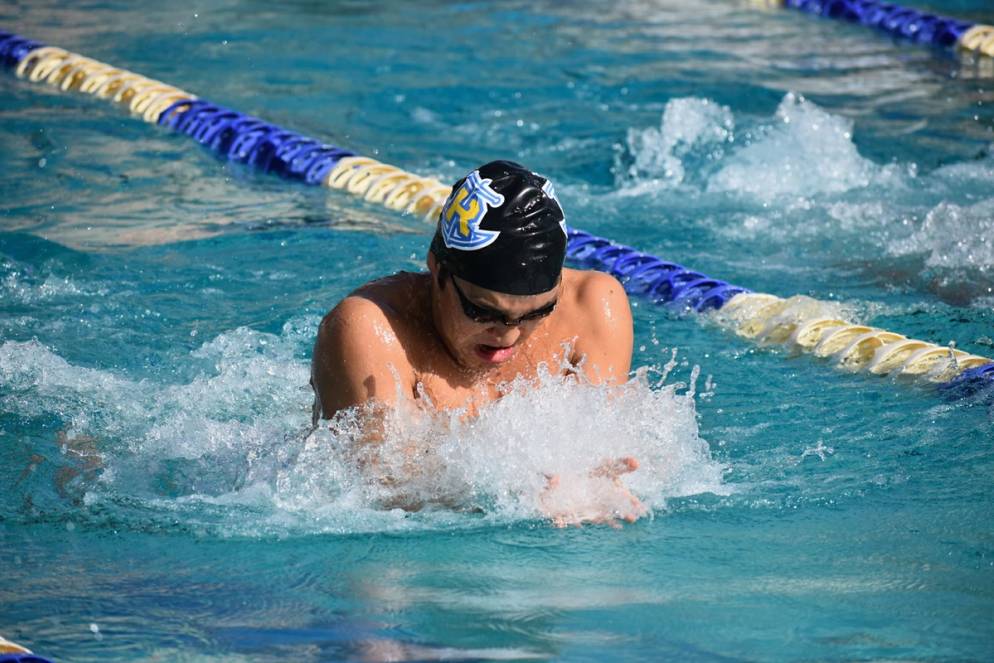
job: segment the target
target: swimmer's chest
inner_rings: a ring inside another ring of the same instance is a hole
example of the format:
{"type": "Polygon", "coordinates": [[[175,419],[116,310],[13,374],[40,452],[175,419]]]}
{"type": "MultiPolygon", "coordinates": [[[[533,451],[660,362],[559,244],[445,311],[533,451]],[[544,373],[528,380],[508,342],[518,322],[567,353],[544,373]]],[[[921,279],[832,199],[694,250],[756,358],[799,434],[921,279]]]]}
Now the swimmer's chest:
{"type": "Polygon", "coordinates": [[[413,397],[438,410],[463,410],[474,416],[481,407],[500,398],[508,389],[507,385],[517,379],[523,379],[530,382],[537,382],[540,364],[544,364],[549,374],[566,376],[575,372],[570,365],[563,361],[561,345],[547,347],[544,352],[523,353],[505,364],[490,370],[468,371],[448,362],[415,373],[413,397]]]}

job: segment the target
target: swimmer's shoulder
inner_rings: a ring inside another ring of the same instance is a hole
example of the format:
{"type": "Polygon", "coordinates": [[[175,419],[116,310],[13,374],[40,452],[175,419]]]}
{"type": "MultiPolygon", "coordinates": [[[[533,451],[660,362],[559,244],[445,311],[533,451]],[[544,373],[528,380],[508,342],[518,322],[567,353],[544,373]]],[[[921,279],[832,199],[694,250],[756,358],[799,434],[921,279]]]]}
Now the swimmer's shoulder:
{"type": "Polygon", "coordinates": [[[405,341],[417,332],[416,328],[424,316],[420,309],[424,306],[427,275],[401,272],[365,284],[340,301],[323,319],[319,331],[319,341],[324,340],[328,343],[350,343],[361,342],[366,348],[377,348],[390,353],[402,352],[405,341]]]}
{"type": "Polygon", "coordinates": [[[414,333],[416,301],[425,301],[415,295],[419,281],[416,274],[398,274],[363,285],[338,303],[323,319],[319,327],[312,357],[311,382],[319,400],[321,416],[330,417],[340,410],[372,400],[390,403],[396,394],[414,391],[415,378],[410,356],[418,351],[410,345],[416,337],[414,333]]]}
{"type": "Polygon", "coordinates": [[[600,271],[564,269],[569,303],[567,322],[577,340],[576,349],[586,353],[603,346],[615,346],[624,347],[631,344],[633,329],[632,315],[628,296],[620,282],[611,275],[600,271]]]}
{"type": "Polygon", "coordinates": [[[629,311],[628,296],[620,282],[613,276],[604,272],[593,270],[578,270],[566,268],[563,272],[571,305],[586,314],[601,317],[606,314],[610,315],[615,311],[629,311]]]}
{"type": "Polygon", "coordinates": [[[401,321],[410,320],[414,315],[421,316],[421,311],[429,291],[428,282],[429,277],[428,273],[398,272],[397,273],[371,281],[352,292],[343,302],[351,306],[357,306],[357,299],[380,309],[386,318],[401,321]]]}
{"type": "Polygon", "coordinates": [[[366,284],[343,299],[324,317],[319,328],[312,358],[311,383],[316,393],[319,415],[329,419],[341,410],[371,401],[391,404],[400,393],[413,393],[415,378],[410,361],[411,322],[405,322],[405,317],[413,312],[412,294],[417,284],[416,275],[399,274],[366,284]]]}

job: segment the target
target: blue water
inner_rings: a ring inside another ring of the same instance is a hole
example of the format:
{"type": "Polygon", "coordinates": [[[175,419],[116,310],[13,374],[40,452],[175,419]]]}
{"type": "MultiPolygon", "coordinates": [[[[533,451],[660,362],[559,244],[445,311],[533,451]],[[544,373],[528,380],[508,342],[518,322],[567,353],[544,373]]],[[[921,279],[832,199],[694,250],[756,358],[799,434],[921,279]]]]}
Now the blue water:
{"type": "MultiPolygon", "coordinates": [[[[5,73],[0,76],[0,457],[0,634],[57,661],[482,660],[990,660],[994,655],[994,411],[989,398],[950,400],[926,385],[838,371],[828,362],[741,340],[716,322],[636,302],[636,366],[653,368],[618,397],[550,382],[533,395],[515,394],[484,412],[476,426],[440,426],[399,418],[400,432],[433,448],[419,489],[476,508],[408,513],[383,510],[337,452],[335,433],[302,437],[310,416],[309,357],[319,317],[352,288],[381,274],[422,266],[431,227],[339,193],[294,184],[223,162],[182,137],[130,118],[103,102],[26,83],[5,73]],[[635,526],[556,529],[541,519],[534,498],[543,472],[631,453],[644,461],[629,483],[653,511],[635,526]]],[[[994,66],[794,12],[757,10],[734,2],[622,2],[608,3],[200,2],[194,8],[162,3],[0,3],[0,27],[159,78],[210,99],[417,172],[451,180],[492,157],[518,159],[554,179],[571,224],[760,291],[835,301],[859,321],[992,357],[994,349],[994,66]]],[[[908,3],[994,24],[988,1],[908,3]]]]}

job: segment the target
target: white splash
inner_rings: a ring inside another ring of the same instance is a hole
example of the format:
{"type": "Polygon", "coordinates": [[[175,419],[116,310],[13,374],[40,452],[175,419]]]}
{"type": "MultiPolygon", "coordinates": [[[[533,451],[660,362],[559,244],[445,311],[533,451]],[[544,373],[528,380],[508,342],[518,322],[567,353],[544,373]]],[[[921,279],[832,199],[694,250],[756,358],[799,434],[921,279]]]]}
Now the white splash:
{"type": "Polygon", "coordinates": [[[624,171],[630,180],[648,180],[670,185],[678,185],[684,182],[686,174],[684,161],[696,153],[703,153],[712,160],[719,160],[723,154],[723,144],[733,139],[734,119],[731,110],[708,99],[692,98],[681,98],[668,101],[661,118],[660,127],[641,130],[628,129],[626,144],[633,161],[624,171]]]}
{"type": "MultiPolygon", "coordinates": [[[[309,369],[299,350],[317,327],[317,318],[289,322],[279,336],[241,328],[218,336],[185,359],[201,370],[189,383],[162,384],[71,364],[37,342],[0,344],[0,407],[13,416],[58,418],[69,440],[91,438],[101,459],[98,477],[80,475],[72,485],[84,507],[78,517],[126,522],[134,508],[140,511],[136,521],[225,535],[254,536],[461,527],[544,519],[542,497],[553,474],[581,501],[605,486],[592,470],[606,460],[633,456],[640,465],[620,480],[652,510],[664,509],[668,498],[704,492],[727,493],[721,464],[711,459],[708,444],[699,437],[693,396],[678,384],[651,388],[644,373],[616,391],[545,375],[537,389],[518,383],[474,419],[463,420],[458,413],[433,416],[415,408],[394,410],[386,419],[386,438],[377,452],[385,468],[403,481],[391,486],[358,469],[354,442],[359,433],[357,412],[346,414],[309,435],[311,393],[307,384],[309,369]],[[416,514],[388,507],[398,493],[427,507],[416,514]]],[[[55,464],[68,462],[57,456],[46,459],[55,464]]]]}
{"type": "Polygon", "coordinates": [[[910,236],[890,241],[886,250],[892,255],[924,255],[927,265],[932,267],[976,269],[983,272],[994,269],[994,197],[974,204],[963,206],[947,202],[941,203],[928,212],[923,221],[910,236]]]}
{"type": "Polygon", "coordinates": [[[880,170],[878,166],[860,156],[852,139],[853,124],[851,120],[830,114],[800,96],[788,93],[777,108],[773,124],[760,129],[750,144],[734,153],[708,183],[708,191],[747,193],[764,199],[788,194],[805,195],[843,192],[867,186],[880,170]]]}
{"type": "Polygon", "coordinates": [[[853,121],[830,114],[799,95],[787,93],[770,121],[761,122],[749,128],[739,127],[730,109],[707,99],[685,98],[671,100],[665,107],[659,128],[629,129],[623,159],[629,162],[626,167],[618,163],[620,194],[633,195],[689,184],[703,192],[740,194],[766,201],[779,197],[842,193],[897,177],[899,170],[894,166],[880,166],[860,155],[852,139],[853,121]]]}

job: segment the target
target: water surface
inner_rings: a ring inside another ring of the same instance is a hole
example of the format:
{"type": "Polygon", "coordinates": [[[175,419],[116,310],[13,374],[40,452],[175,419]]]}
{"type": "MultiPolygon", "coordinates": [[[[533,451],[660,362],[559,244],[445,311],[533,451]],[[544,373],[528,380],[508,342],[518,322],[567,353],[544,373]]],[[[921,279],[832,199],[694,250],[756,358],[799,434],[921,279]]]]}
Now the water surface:
{"type": "MultiPolygon", "coordinates": [[[[0,499],[0,633],[56,660],[713,660],[986,660],[992,657],[994,578],[993,412],[988,398],[949,400],[927,386],[840,372],[821,360],[748,344],[711,321],[635,301],[636,366],[655,368],[621,400],[554,384],[491,408],[473,430],[405,422],[437,445],[438,481],[424,489],[454,492],[474,508],[407,513],[382,509],[338,455],[333,434],[302,437],[310,417],[309,358],[317,321],[343,295],[369,278],[422,265],[431,227],[339,194],[253,173],[98,101],[4,76],[0,84],[0,458],[9,471],[0,499]],[[627,453],[646,461],[629,483],[652,507],[652,515],[631,527],[556,530],[541,518],[534,499],[545,471],[627,453]]],[[[0,3],[1,27],[175,84],[209,99],[447,182],[493,157],[518,159],[554,179],[571,224],[760,291],[832,300],[862,322],[987,356],[994,355],[994,86],[989,65],[790,11],[758,11],[735,2],[660,1],[602,3],[202,2],[194,8],[158,3],[0,3]]],[[[992,24],[986,1],[908,3],[992,24]]]]}

